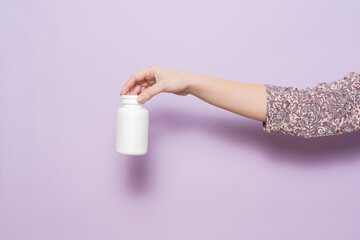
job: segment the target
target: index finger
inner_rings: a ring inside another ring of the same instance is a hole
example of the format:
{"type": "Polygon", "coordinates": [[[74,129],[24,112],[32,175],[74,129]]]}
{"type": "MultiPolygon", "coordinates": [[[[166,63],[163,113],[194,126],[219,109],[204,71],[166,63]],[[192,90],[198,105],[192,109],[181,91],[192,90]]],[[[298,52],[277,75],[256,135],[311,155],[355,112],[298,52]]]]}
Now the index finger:
{"type": "Polygon", "coordinates": [[[126,93],[137,83],[142,81],[146,79],[146,77],[150,75],[154,75],[153,71],[149,68],[146,68],[132,75],[127,81],[124,85],[120,93],[120,95],[122,95],[126,93]]]}

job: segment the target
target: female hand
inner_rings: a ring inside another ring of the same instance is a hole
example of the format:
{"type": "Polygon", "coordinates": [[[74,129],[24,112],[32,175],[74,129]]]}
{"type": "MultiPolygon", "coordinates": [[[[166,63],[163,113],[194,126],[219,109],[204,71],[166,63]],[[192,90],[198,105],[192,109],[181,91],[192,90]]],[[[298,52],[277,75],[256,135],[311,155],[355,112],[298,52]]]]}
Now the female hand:
{"type": "Polygon", "coordinates": [[[139,103],[143,103],[149,100],[154,96],[162,92],[166,92],[184,96],[189,94],[189,83],[192,75],[192,73],[176,70],[166,68],[157,66],[151,66],[136,73],[131,76],[124,85],[122,91],[121,89],[120,95],[127,95],[131,94],[140,96],[136,99],[139,103]]]}

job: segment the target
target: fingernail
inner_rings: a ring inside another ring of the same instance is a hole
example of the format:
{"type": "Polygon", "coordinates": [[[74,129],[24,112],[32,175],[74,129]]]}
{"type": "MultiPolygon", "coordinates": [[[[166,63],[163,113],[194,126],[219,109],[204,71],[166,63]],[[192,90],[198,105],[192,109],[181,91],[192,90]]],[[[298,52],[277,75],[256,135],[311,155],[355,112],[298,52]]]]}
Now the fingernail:
{"type": "Polygon", "coordinates": [[[142,102],[144,98],[142,97],[144,96],[139,96],[137,99],[138,103],[142,102]]]}

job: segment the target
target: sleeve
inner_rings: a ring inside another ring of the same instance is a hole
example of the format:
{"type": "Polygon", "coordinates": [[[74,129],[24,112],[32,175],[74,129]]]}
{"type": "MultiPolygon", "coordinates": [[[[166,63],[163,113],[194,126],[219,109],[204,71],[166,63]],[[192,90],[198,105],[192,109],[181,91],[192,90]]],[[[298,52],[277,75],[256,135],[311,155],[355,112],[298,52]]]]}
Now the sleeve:
{"type": "Polygon", "coordinates": [[[341,79],[327,83],[325,82],[318,83],[315,87],[308,87],[300,90],[295,87],[286,87],[266,84],[267,102],[266,119],[263,123],[263,129],[269,133],[280,133],[308,138],[336,135],[360,130],[360,73],[351,72],[341,79]]]}

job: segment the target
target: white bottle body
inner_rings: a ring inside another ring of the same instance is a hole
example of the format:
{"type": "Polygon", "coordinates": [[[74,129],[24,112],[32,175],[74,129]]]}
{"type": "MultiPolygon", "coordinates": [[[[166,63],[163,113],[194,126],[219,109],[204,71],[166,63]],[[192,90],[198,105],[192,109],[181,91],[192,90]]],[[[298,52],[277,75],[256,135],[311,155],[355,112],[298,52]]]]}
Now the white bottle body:
{"type": "Polygon", "coordinates": [[[116,139],[116,150],[119,154],[130,155],[143,155],[147,153],[148,147],[149,116],[149,111],[142,106],[145,104],[139,104],[136,99],[138,95],[123,95],[123,106],[117,110],[117,116],[116,139]]]}

